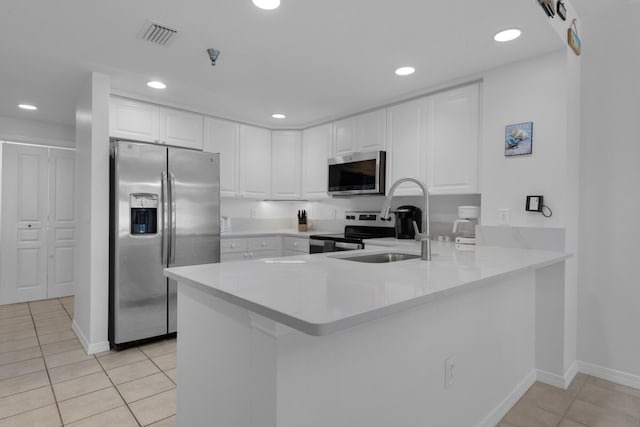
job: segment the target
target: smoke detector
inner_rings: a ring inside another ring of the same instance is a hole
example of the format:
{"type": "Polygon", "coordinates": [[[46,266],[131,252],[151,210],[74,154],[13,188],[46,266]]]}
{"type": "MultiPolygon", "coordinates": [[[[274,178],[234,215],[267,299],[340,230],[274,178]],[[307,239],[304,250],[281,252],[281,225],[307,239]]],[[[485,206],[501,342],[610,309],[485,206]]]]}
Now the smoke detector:
{"type": "Polygon", "coordinates": [[[178,31],[169,27],[148,20],[138,35],[138,37],[149,42],[166,47],[170,45],[178,35],[178,31]]]}

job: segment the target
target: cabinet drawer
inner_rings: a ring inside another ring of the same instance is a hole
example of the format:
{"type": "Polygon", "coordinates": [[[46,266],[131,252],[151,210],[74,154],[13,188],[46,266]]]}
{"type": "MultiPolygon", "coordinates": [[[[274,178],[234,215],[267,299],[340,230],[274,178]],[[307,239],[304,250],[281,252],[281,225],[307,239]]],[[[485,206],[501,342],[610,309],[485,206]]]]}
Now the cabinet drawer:
{"type": "Polygon", "coordinates": [[[285,237],[284,240],[284,251],[295,251],[305,253],[309,253],[309,242],[307,238],[303,238],[285,237]]]}
{"type": "Polygon", "coordinates": [[[251,251],[273,250],[277,250],[279,245],[278,244],[280,238],[276,237],[267,237],[265,238],[254,238],[248,239],[248,250],[251,251]]]}
{"type": "Polygon", "coordinates": [[[246,252],[247,250],[247,239],[222,239],[220,244],[221,248],[221,254],[229,253],[246,252]]]}
{"type": "Polygon", "coordinates": [[[257,250],[255,251],[250,251],[248,254],[248,259],[257,260],[257,259],[272,258],[279,257],[280,255],[279,251],[275,250],[257,250]]]}
{"type": "Polygon", "coordinates": [[[248,259],[248,253],[244,251],[243,252],[229,253],[222,253],[221,256],[221,262],[239,261],[243,261],[248,259]]]}

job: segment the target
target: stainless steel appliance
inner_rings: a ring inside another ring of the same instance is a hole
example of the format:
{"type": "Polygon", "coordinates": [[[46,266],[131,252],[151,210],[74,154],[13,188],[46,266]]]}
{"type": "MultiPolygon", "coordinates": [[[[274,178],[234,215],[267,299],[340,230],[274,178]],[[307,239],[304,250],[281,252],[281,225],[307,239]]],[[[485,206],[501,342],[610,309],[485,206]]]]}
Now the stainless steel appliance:
{"type": "Polygon", "coordinates": [[[343,234],[325,234],[311,235],[309,239],[310,253],[317,253],[343,251],[362,249],[365,247],[364,239],[392,237],[395,237],[394,220],[382,220],[379,211],[358,211],[356,212],[345,212],[345,218],[346,224],[343,234]]]}
{"type": "Polygon", "coordinates": [[[191,150],[129,141],[111,140],[110,219],[110,283],[109,338],[112,346],[117,347],[176,332],[177,282],[163,277],[163,269],[169,267],[220,262],[219,155],[191,150]]]}
{"type": "Polygon", "coordinates": [[[355,153],[333,158],[328,160],[328,194],[333,195],[346,195],[385,194],[386,158],[386,151],[371,152],[355,153]]]}

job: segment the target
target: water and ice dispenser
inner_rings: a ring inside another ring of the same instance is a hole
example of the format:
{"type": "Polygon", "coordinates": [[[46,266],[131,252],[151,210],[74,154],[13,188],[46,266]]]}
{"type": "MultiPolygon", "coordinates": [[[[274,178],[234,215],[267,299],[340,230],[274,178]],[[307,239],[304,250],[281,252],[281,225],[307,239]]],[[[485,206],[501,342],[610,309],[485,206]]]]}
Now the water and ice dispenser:
{"type": "Polygon", "coordinates": [[[158,194],[142,193],[132,193],[130,196],[130,231],[132,235],[157,234],[158,194]]]}

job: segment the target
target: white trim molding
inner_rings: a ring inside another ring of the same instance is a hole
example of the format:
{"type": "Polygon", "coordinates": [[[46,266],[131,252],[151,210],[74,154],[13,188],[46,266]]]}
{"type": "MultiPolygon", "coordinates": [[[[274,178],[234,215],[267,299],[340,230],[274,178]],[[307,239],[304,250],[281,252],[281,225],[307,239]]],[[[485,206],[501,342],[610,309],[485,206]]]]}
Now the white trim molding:
{"type": "Polygon", "coordinates": [[[537,378],[537,371],[534,370],[526,376],[507,396],[504,400],[485,417],[476,427],[495,427],[502,419],[513,407],[535,382],[537,378]]]}
{"type": "Polygon", "coordinates": [[[577,367],[579,372],[623,385],[635,388],[640,390],[640,375],[636,375],[597,365],[581,361],[577,361],[577,367]]]}
{"type": "Polygon", "coordinates": [[[73,320],[72,325],[72,329],[75,334],[79,340],[83,348],[87,354],[91,355],[110,350],[110,345],[108,341],[101,342],[95,343],[89,343],[89,342],[80,329],[75,320],[73,320]]]}
{"type": "Polygon", "coordinates": [[[574,362],[565,373],[564,376],[559,375],[550,373],[542,370],[536,370],[536,380],[549,385],[566,390],[569,386],[578,372],[578,367],[577,362],[574,362]]]}

